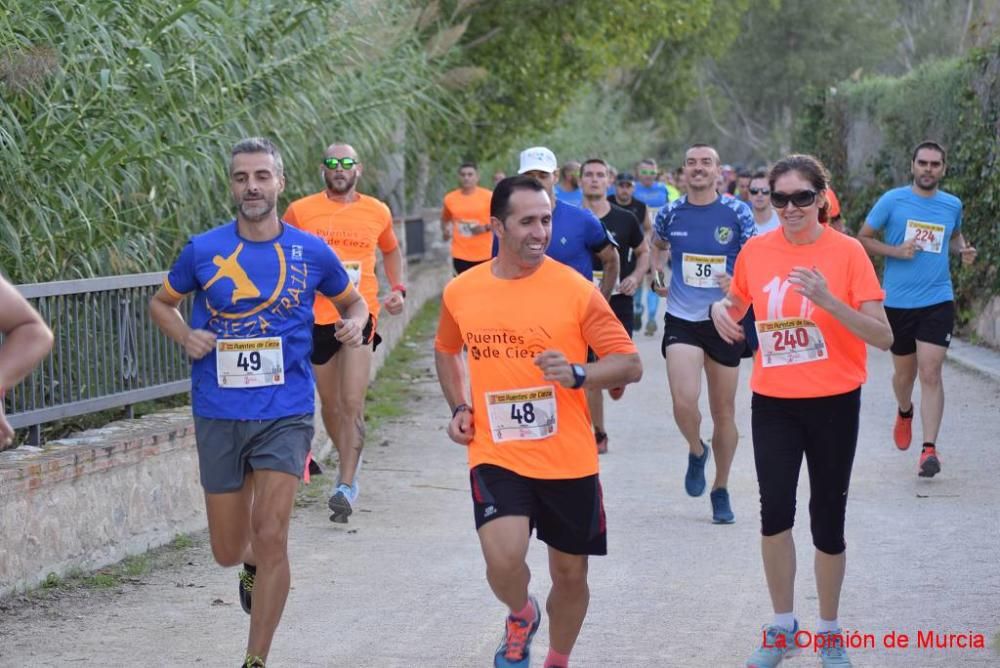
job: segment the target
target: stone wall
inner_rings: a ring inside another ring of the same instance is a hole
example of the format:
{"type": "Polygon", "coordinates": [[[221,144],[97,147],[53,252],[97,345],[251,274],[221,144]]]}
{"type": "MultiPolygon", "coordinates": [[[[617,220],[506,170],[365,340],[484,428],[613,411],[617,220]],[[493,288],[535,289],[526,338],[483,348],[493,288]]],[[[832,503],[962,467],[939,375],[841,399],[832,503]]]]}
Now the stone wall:
{"type": "MultiPolygon", "coordinates": [[[[0,454],[0,597],[40,584],[50,572],[62,576],[76,569],[95,569],[169,542],[176,535],[206,528],[206,523],[189,407],[122,421],[35,448],[23,447],[0,454]]],[[[428,300],[437,298],[450,276],[450,260],[438,253],[429,255],[408,272],[408,299],[402,316],[383,316],[378,323],[383,342],[375,356],[373,375],[402,336],[407,323],[428,300]]],[[[331,445],[317,417],[316,457],[320,460],[330,452],[331,445]]]]}

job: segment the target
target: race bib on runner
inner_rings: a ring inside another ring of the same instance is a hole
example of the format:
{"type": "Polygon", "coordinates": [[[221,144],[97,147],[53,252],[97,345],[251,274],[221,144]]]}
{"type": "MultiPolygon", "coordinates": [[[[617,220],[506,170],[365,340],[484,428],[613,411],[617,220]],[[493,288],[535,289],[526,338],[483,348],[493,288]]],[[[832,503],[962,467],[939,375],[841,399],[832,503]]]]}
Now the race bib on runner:
{"type": "Polygon", "coordinates": [[[282,340],[279,336],[266,338],[236,339],[218,339],[216,344],[217,380],[219,387],[223,389],[239,389],[284,384],[282,340]]]}
{"type": "Polygon", "coordinates": [[[941,253],[946,230],[945,225],[914,220],[907,220],[904,242],[914,239],[918,248],[925,252],[941,253]]]}
{"type": "Polygon", "coordinates": [[[459,229],[462,236],[470,237],[475,236],[473,231],[474,223],[466,223],[464,222],[459,224],[459,229]]]}
{"type": "Polygon", "coordinates": [[[766,367],[793,365],[827,359],[828,353],[821,330],[812,320],[801,318],[788,318],[788,319],[756,321],[762,365],[766,367]]]}
{"type": "Polygon", "coordinates": [[[682,253],[682,273],[684,284],[700,288],[719,288],[719,276],[726,274],[726,256],[710,255],[699,255],[682,253]]]}
{"type": "Polygon", "coordinates": [[[354,286],[356,290],[359,289],[362,276],[362,263],[359,261],[343,261],[342,263],[348,275],[350,281],[354,286]]]}
{"type": "Polygon", "coordinates": [[[555,390],[552,385],[532,388],[489,392],[485,395],[491,434],[495,444],[513,440],[535,440],[547,438],[557,432],[557,423],[555,390]]]}

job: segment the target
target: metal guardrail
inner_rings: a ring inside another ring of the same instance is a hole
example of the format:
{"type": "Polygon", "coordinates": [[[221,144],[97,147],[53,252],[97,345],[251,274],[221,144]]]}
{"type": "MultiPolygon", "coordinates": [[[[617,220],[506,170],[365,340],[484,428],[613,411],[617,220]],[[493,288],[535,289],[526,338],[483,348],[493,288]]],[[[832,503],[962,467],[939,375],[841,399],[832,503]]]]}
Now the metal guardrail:
{"type": "MultiPolygon", "coordinates": [[[[52,329],[55,341],[51,353],[26,379],[8,391],[4,400],[5,415],[14,429],[29,428],[28,444],[41,444],[41,424],[122,406],[130,408],[137,403],[190,391],[190,363],[183,349],[163,335],[151,320],[148,311],[149,300],[162,284],[166,272],[149,273],[19,285],[15,287],[39,312],[52,329]]],[[[419,261],[426,253],[425,222],[420,216],[407,216],[404,223],[405,245],[409,262],[419,261]]],[[[190,321],[191,299],[185,299],[180,307],[186,319],[190,321]]]]}
{"type": "MultiPolygon", "coordinates": [[[[149,300],[162,284],[165,271],[109,277],[20,285],[16,288],[37,309],[53,331],[55,341],[51,353],[26,379],[8,391],[4,401],[7,419],[14,428],[30,428],[28,442],[36,445],[41,443],[41,425],[52,421],[123,406],[131,408],[132,404],[190,391],[190,364],[183,349],[163,335],[151,320],[148,310],[149,300]]],[[[187,319],[190,315],[191,300],[185,300],[181,306],[187,319]]]]}

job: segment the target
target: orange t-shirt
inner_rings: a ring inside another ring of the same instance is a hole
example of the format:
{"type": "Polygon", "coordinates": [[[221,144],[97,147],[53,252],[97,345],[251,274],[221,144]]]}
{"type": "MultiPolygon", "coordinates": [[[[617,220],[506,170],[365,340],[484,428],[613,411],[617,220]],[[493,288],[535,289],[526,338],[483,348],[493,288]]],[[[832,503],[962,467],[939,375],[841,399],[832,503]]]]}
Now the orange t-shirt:
{"type": "Polygon", "coordinates": [[[477,224],[490,226],[490,207],[492,192],[486,188],[478,187],[471,195],[465,195],[459,188],[450,192],[444,197],[442,216],[444,222],[452,222],[451,254],[453,258],[474,262],[486,261],[492,257],[492,233],[488,231],[483,233],[472,235],[461,221],[472,221],[477,224]]]}
{"type": "MultiPolygon", "coordinates": [[[[380,200],[360,193],[354,202],[346,203],[331,201],[323,191],[295,201],[290,204],[283,217],[289,224],[318,236],[331,246],[344,266],[355,287],[364,298],[373,317],[377,317],[380,309],[376,272],[376,245],[384,254],[395,250],[399,244],[394,232],[389,208],[380,200]]],[[[340,320],[340,314],[329,300],[317,299],[314,307],[315,323],[321,325],[331,324],[340,320]]]]}
{"type": "Polygon", "coordinates": [[[747,303],[752,302],[757,323],[760,347],[755,355],[751,389],[759,394],[781,398],[806,398],[831,396],[848,392],[860,387],[866,381],[866,344],[826,311],[798,293],[787,280],[790,271],[797,266],[817,269],[824,276],[833,295],[856,310],[864,301],[882,301],[884,296],[871,261],[859,242],[855,239],[824,226],[818,239],[813,244],[795,245],[788,242],[782,230],[751,239],[743,248],[736,259],[731,288],[732,295],[747,303]]]}
{"type": "Polygon", "coordinates": [[[618,353],[636,353],[636,348],[598,289],[574,270],[548,257],[534,273],[521,279],[503,280],[492,275],[492,261],[475,266],[452,280],[444,289],[441,315],[435,343],[436,350],[455,355],[467,346],[475,434],[469,446],[469,467],[490,463],[528,477],[544,479],[571,479],[597,474],[599,467],[585,391],[565,388],[558,383],[544,380],[542,372],[533,362],[536,355],[548,349],[560,350],[572,363],[585,363],[588,345],[601,357],[618,353]],[[521,425],[535,431],[527,439],[521,425]]]}

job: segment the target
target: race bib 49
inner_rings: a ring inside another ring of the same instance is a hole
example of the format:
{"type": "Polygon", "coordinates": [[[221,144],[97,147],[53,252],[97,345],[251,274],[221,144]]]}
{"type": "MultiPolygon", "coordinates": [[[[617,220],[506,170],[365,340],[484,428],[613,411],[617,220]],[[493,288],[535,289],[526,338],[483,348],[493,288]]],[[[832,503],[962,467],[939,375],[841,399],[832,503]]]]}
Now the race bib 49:
{"type": "Polygon", "coordinates": [[[282,341],[280,337],[244,339],[218,339],[216,343],[217,378],[218,386],[223,389],[237,389],[284,384],[282,341]]]}

